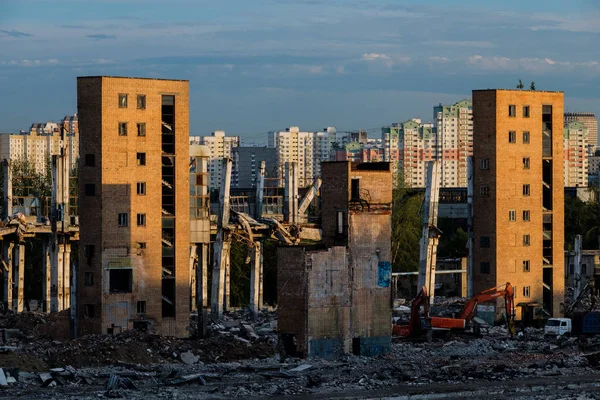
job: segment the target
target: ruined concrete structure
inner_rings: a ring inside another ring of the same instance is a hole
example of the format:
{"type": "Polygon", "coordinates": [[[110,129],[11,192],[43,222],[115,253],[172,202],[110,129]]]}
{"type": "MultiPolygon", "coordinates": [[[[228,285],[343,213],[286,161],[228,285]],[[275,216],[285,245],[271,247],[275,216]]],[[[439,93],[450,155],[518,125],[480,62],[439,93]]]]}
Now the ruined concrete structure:
{"type": "Polygon", "coordinates": [[[188,81],[111,77],[79,77],[77,83],[80,135],[79,197],[81,209],[86,211],[80,214],[81,237],[77,277],[78,297],[77,310],[79,333],[114,333],[135,327],[147,328],[163,335],[186,336],[189,323],[190,287],[189,248],[190,244],[189,149],[189,124],[188,81]]]}
{"type": "Polygon", "coordinates": [[[322,216],[323,244],[316,246],[287,246],[278,248],[278,328],[286,351],[308,356],[331,357],[350,352],[362,355],[375,355],[387,352],[391,344],[391,227],[392,175],[389,163],[375,163],[353,164],[349,162],[324,162],[322,166],[322,216]]]}
{"type": "Polygon", "coordinates": [[[564,262],[563,113],[564,93],[521,90],[474,90],[473,95],[474,142],[474,193],[473,198],[474,216],[474,292],[511,282],[515,288],[515,302],[518,306],[516,318],[533,319],[535,310],[541,308],[550,315],[559,316],[564,294],[564,262]]]}

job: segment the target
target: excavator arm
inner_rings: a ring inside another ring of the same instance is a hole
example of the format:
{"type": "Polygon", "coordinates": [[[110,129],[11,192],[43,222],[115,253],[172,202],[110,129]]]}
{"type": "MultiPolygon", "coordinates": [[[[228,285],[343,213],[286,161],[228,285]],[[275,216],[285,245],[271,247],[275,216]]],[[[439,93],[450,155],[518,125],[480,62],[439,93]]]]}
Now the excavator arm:
{"type": "Polygon", "coordinates": [[[464,319],[468,323],[476,316],[477,304],[494,300],[504,296],[506,312],[506,319],[509,331],[510,331],[512,335],[515,311],[514,310],[514,290],[511,284],[508,282],[504,285],[503,285],[485,290],[474,296],[468,300],[459,318],[464,319]]]}
{"type": "Polygon", "coordinates": [[[393,331],[394,335],[405,337],[419,337],[422,333],[420,309],[423,307],[423,313],[427,326],[429,323],[429,298],[426,287],[424,285],[420,292],[413,300],[411,304],[411,317],[408,325],[393,325],[393,331]]]}

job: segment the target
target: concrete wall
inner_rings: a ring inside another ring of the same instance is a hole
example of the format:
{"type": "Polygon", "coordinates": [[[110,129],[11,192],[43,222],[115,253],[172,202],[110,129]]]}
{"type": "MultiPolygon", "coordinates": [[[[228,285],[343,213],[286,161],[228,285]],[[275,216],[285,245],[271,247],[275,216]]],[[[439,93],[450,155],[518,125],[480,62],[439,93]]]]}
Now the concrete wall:
{"type": "Polygon", "coordinates": [[[322,228],[326,249],[309,251],[293,247],[283,247],[278,249],[278,296],[280,303],[278,309],[279,332],[283,335],[295,335],[297,342],[297,349],[302,355],[325,357],[332,357],[351,352],[363,355],[378,355],[389,351],[391,344],[391,224],[392,177],[388,162],[352,166],[347,162],[323,162],[323,183],[322,190],[323,217],[322,228]],[[360,202],[352,200],[349,183],[353,179],[360,179],[360,202]],[[337,211],[344,212],[344,233],[337,233],[337,211]]]}

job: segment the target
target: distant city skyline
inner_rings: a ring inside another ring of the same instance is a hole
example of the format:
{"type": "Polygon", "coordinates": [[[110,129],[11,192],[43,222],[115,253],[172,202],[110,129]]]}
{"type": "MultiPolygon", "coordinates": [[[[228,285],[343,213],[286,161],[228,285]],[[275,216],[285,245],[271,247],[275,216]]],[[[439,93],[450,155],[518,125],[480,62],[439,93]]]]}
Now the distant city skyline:
{"type": "Polygon", "coordinates": [[[267,132],[295,125],[306,131],[317,131],[332,125],[339,130],[372,129],[413,118],[432,121],[434,105],[470,97],[471,89],[514,88],[521,78],[527,89],[533,80],[539,90],[564,90],[566,111],[592,112],[600,116],[600,60],[596,49],[600,26],[600,3],[590,0],[507,1],[490,3],[467,0],[451,4],[441,1],[378,1],[258,0],[250,2],[238,0],[210,3],[206,1],[116,0],[26,0],[0,3],[0,114],[0,132],[27,130],[32,123],[58,119],[76,111],[76,77],[95,75],[139,76],[190,80],[190,135],[209,135],[212,131],[223,130],[229,135],[238,135],[243,142],[266,143],[267,132]]]}

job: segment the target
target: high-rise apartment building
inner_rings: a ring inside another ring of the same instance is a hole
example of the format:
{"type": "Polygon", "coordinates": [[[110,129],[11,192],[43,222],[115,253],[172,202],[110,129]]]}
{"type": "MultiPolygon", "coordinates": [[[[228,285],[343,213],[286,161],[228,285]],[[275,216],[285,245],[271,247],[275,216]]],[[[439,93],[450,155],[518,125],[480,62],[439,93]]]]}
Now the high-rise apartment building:
{"type": "Polygon", "coordinates": [[[321,172],[321,163],[324,161],[329,161],[332,157],[331,153],[335,142],[336,134],[335,128],[331,127],[326,128],[323,132],[301,132],[299,128],[292,126],[283,131],[275,131],[269,132],[268,139],[268,146],[276,148],[276,165],[279,171],[279,178],[283,179],[286,162],[296,162],[298,166],[298,171],[299,185],[305,187],[311,184],[316,177],[320,176],[321,172]]]}
{"type": "Polygon", "coordinates": [[[82,136],[80,143],[79,186],[80,218],[79,264],[77,274],[77,309],[79,333],[113,333],[137,327],[161,334],[182,337],[188,334],[190,303],[190,275],[189,271],[190,221],[189,167],[190,163],[188,81],[97,76],[77,78],[79,122],[82,136]]]}
{"type": "Polygon", "coordinates": [[[17,134],[12,133],[0,135],[0,158],[18,162],[27,162],[38,174],[46,174],[48,170],[50,161],[52,155],[60,154],[60,146],[63,145],[68,152],[69,165],[72,169],[76,167],[79,156],[79,139],[78,116],[65,116],[60,122],[33,123],[28,131],[22,131],[17,134]],[[65,128],[65,137],[61,140],[61,129],[65,128]]]}
{"type": "Polygon", "coordinates": [[[452,105],[446,106],[441,104],[434,107],[434,124],[422,123],[420,119],[414,119],[387,127],[382,128],[382,144],[385,161],[391,162],[394,176],[402,169],[404,176],[404,184],[413,187],[424,187],[426,175],[426,161],[439,160],[441,168],[440,173],[441,187],[466,187],[468,178],[467,169],[467,158],[472,155],[473,135],[472,110],[472,102],[468,100],[462,100],[452,105]]]}
{"type": "Polygon", "coordinates": [[[232,171],[231,188],[255,188],[260,172],[261,162],[265,160],[265,177],[269,180],[265,182],[266,187],[271,183],[275,183],[270,178],[277,178],[276,157],[276,153],[274,148],[266,147],[251,147],[241,146],[233,148],[232,159],[232,171]]]}
{"type": "Polygon", "coordinates": [[[468,182],[467,165],[468,156],[472,156],[473,136],[472,107],[472,102],[468,100],[462,100],[450,106],[439,105],[434,108],[434,118],[436,130],[436,159],[440,160],[440,171],[441,187],[466,187],[468,182]]]}
{"type": "Polygon", "coordinates": [[[571,122],[564,126],[564,185],[567,187],[584,187],[588,186],[588,132],[582,122],[571,122]]]}
{"type": "Polygon", "coordinates": [[[564,297],[564,220],[563,119],[564,93],[521,90],[488,90],[473,90],[474,152],[473,158],[474,188],[473,208],[474,216],[474,292],[510,282],[515,288],[515,303],[519,306],[516,318],[533,319],[536,307],[541,306],[549,315],[558,316],[564,297]]]}
{"type": "Polygon", "coordinates": [[[198,144],[208,146],[211,155],[209,162],[210,190],[220,189],[223,171],[222,172],[223,165],[222,160],[225,158],[231,158],[233,148],[239,146],[240,142],[240,138],[237,136],[226,136],[225,131],[214,131],[211,136],[193,137],[190,138],[190,144],[198,144]]]}
{"type": "Polygon", "coordinates": [[[598,146],[598,121],[594,113],[588,112],[568,112],[564,114],[564,124],[566,125],[572,122],[581,122],[587,130],[588,134],[588,155],[593,156],[595,151],[598,146]]]}
{"type": "MultiPolygon", "coordinates": [[[[416,188],[425,186],[426,172],[426,162],[434,159],[436,153],[435,148],[436,137],[432,124],[422,123],[420,119],[414,119],[396,124],[382,129],[382,137],[384,145],[383,156],[384,154],[384,160],[392,163],[392,171],[397,173],[402,172],[405,186],[416,188]],[[397,145],[397,151],[393,146],[397,145]]],[[[395,174],[394,179],[398,179],[395,174]]]]}

